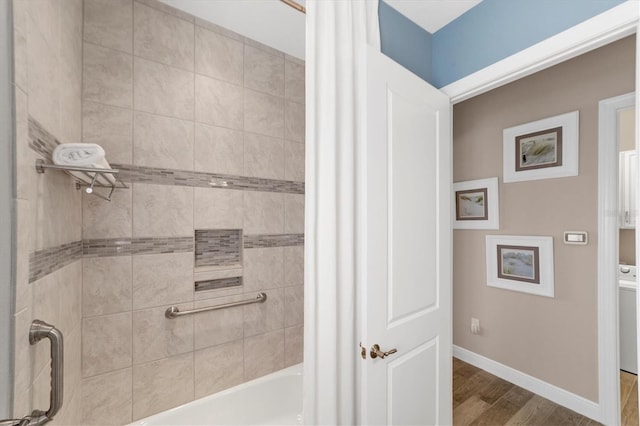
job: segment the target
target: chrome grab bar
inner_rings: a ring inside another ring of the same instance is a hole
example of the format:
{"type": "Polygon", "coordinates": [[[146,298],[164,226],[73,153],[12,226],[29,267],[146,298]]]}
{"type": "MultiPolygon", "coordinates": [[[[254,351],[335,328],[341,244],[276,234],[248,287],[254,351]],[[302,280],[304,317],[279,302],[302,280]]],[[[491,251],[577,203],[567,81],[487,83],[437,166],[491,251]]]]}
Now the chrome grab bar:
{"type": "Polygon", "coordinates": [[[181,316],[216,310],[232,307],[247,305],[257,303],[264,303],[267,299],[267,294],[263,292],[258,293],[257,297],[253,299],[223,304],[214,306],[195,309],[184,311],[180,311],[177,306],[172,306],[168,308],[165,312],[165,317],[171,319],[181,316]]]}
{"type": "Polygon", "coordinates": [[[0,420],[0,426],[40,426],[45,424],[52,420],[59,411],[63,403],[63,367],[64,363],[63,348],[63,336],[60,330],[44,321],[34,320],[29,331],[29,341],[32,346],[45,338],[49,339],[50,343],[51,365],[51,381],[50,406],[46,412],[36,409],[29,415],[21,419],[14,419],[0,420]]]}

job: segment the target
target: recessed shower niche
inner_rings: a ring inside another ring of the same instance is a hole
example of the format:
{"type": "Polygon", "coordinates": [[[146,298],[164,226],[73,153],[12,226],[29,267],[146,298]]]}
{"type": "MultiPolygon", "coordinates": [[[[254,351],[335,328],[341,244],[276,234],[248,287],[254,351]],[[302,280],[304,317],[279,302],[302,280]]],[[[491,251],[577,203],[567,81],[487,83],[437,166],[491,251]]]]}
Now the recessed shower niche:
{"type": "Polygon", "coordinates": [[[195,291],[217,290],[242,287],[242,258],[243,234],[241,229],[230,229],[226,230],[214,229],[195,230],[195,291]]]}

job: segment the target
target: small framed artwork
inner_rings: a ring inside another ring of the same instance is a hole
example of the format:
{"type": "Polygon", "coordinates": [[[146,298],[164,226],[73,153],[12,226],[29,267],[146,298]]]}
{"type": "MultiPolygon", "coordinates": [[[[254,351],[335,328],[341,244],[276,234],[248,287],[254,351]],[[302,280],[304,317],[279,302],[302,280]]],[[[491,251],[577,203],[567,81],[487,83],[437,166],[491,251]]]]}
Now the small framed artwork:
{"type": "Polygon", "coordinates": [[[572,112],[508,128],[503,130],[503,178],[505,183],[573,176],[577,176],[579,171],[579,146],[578,135],[579,111],[572,112]]]}
{"type": "Polygon", "coordinates": [[[548,236],[520,236],[486,235],[487,286],[495,287],[553,298],[554,294],[553,238],[548,236]]]}
{"type": "Polygon", "coordinates": [[[499,202],[498,177],[453,183],[454,200],[454,204],[452,209],[454,213],[453,224],[453,229],[499,229],[499,202]]]}

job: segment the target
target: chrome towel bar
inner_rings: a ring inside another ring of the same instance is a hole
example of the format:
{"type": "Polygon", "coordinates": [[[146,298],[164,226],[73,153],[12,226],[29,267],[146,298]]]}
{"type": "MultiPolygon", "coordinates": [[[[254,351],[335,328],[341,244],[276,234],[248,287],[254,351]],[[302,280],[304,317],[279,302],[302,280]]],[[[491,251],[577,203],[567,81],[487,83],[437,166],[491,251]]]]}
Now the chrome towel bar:
{"type": "Polygon", "coordinates": [[[177,306],[172,306],[168,308],[165,312],[166,318],[172,319],[181,316],[216,310],[233,307],[265,302],[267,299],[267,293],[261,292],[253,299],[229,303],[213,306],[189,310],[184,311],[180,311],[177,306]]]}

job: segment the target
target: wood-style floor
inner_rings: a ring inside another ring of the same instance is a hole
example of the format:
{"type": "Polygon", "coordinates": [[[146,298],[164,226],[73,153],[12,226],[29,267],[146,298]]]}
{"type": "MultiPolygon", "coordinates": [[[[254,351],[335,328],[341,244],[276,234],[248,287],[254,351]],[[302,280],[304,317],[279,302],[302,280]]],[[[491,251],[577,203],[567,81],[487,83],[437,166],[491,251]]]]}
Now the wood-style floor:
{"type": "MultiPolygon", "coordinates": [[[[572,425],[583,426],[600,424],[592,420],[499,378],[485,371],[454,358],[453,363],[453,422],[454,426],[479,425],[512,425],[559,426],[572,425]]],[[[637,376],[627,373],[621,372],[621,401],[623,425],[638,426],[638,401],[637,376]]]]}

